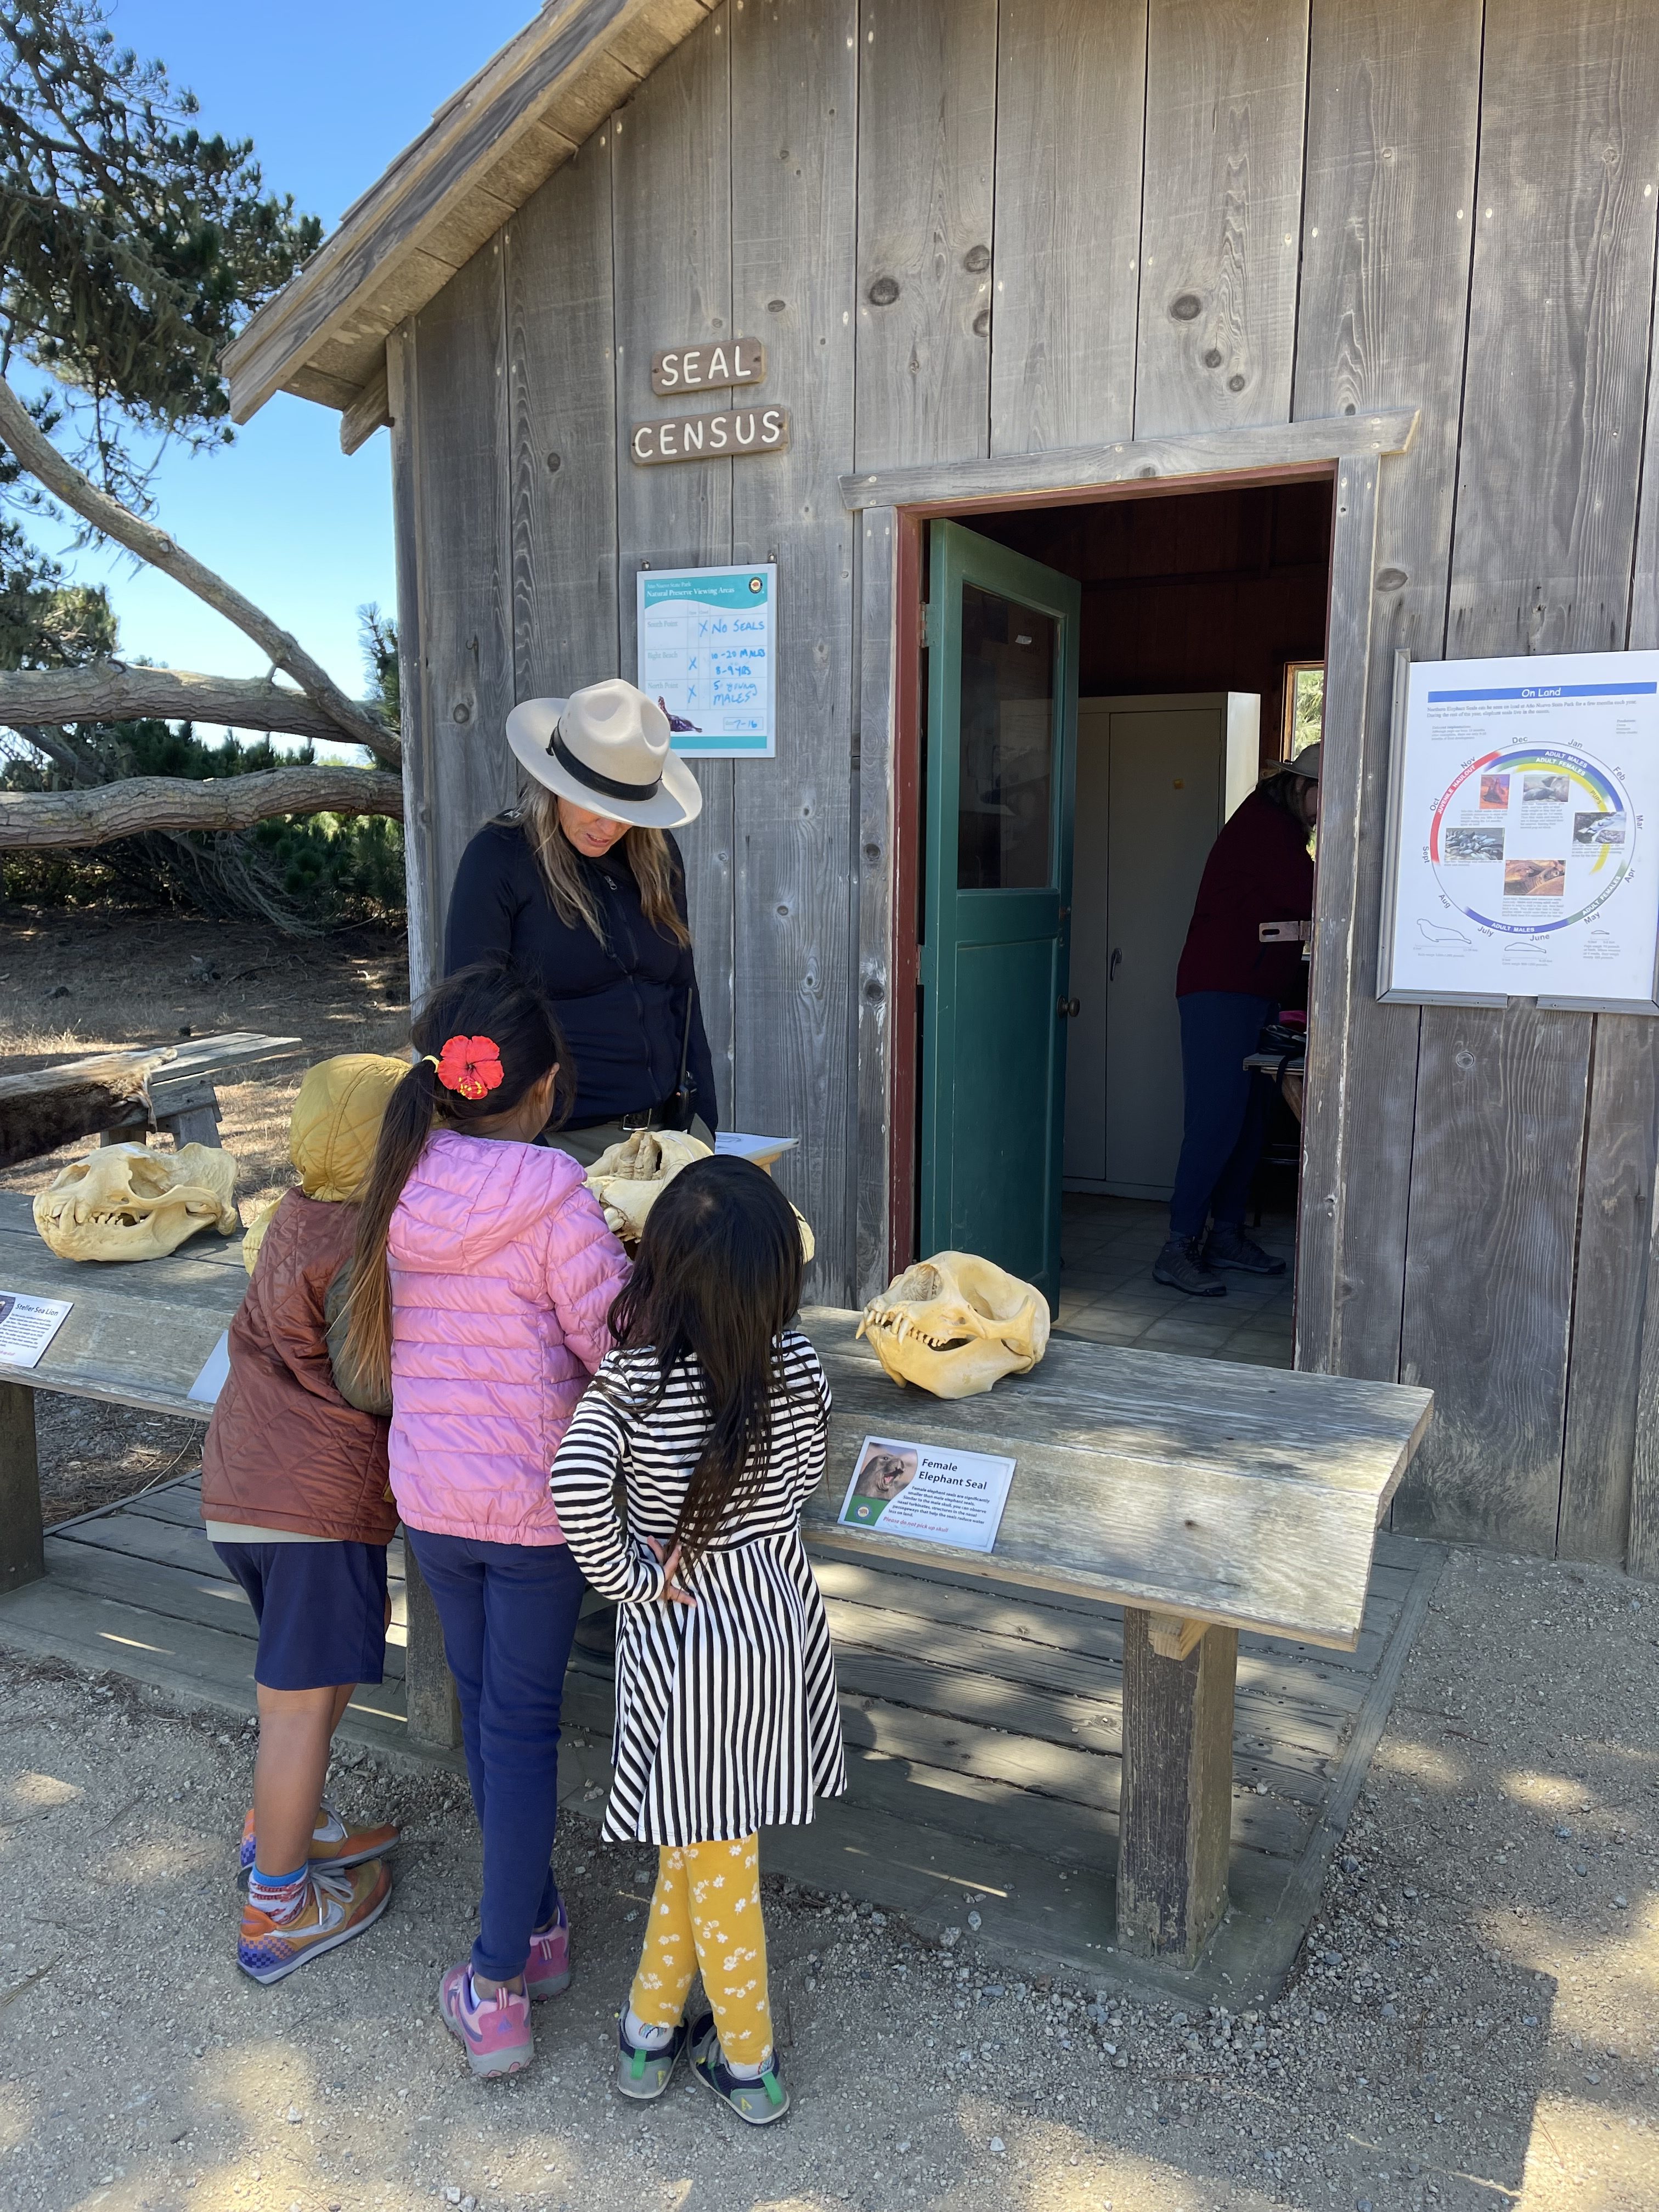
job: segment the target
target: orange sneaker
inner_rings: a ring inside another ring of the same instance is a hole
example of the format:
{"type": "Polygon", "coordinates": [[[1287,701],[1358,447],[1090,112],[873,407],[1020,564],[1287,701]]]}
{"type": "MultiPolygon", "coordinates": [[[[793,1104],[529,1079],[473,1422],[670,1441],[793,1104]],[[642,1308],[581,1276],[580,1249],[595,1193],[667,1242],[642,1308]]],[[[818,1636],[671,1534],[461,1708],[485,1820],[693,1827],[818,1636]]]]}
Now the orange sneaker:
{"type": "MultiPolygon", "coordinates": [[[[356,1828],[346,1823],[332,1806],[324,1799],[321,1816],[310,1843],[308,1859],[310,1872],[321,1873],[351,1868],[384,1856],[397,1846],[402,1832],[394,1823],[356,1828]]],[[[239,1884],[245,1888],[256,1856],[254,1815],[251,1808],[246,1818],[240,1850],[239,1884]]]]}
{"type": "Polygon", "coordinates": [[[274,1984],[313,1958],[353,1939],[374,1923],[385,1910],[392,1891],[390,1872],[383,1864],[374,1863],[348,1870],[307,1875],[306,1901],[293,1917],[280,1921],[252,1904],[244,1904],[237,1960],[243,1971],[262,1984],[274,1984]]]}

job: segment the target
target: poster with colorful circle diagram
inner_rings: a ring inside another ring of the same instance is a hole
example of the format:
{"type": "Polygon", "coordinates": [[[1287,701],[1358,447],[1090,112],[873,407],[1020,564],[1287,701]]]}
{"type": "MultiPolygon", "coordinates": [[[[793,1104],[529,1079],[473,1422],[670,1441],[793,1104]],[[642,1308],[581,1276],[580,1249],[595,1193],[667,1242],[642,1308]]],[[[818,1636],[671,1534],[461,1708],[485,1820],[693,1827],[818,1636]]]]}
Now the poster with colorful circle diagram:
{"type": "Polygon", "coordinates": [[[1502,1004],[1516,997],[1548,1006],[1659,1014],[1659,651],[1416,664],[1410,666],[1402,726],[1395,728],[1390,794],[1390,848],[1380,952],[1379,997],[1421,1003],[1502,1004]]]}

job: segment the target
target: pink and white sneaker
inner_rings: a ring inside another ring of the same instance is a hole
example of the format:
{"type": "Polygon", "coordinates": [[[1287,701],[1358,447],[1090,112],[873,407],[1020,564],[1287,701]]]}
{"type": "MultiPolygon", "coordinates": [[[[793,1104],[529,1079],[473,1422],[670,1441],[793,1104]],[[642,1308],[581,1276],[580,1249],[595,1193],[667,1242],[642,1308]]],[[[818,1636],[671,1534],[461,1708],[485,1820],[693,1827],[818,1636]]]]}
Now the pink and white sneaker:
{"type": "Polygon", "coordinates": [[[564,1902],[561,1898],[555,1919],[548,1929],[532,1933],[527,1961],[524,1972],[527,1996],[533,2000],[550,1998],[563,1992],[571,1982],[568,1919],[564,1902]]]}
{"type": "Polygon", "coordinates": [[[479,1999],[474,1990],[469,1965],[463,1963],[448,1971],[440,1984],[439,2006],[444,2022],[464,2045],[471,2070],[477,2076],[494,2076],[523,2069],[535,2055],[527,1996],[501,1987],[494,1996],[479,1999]]]}

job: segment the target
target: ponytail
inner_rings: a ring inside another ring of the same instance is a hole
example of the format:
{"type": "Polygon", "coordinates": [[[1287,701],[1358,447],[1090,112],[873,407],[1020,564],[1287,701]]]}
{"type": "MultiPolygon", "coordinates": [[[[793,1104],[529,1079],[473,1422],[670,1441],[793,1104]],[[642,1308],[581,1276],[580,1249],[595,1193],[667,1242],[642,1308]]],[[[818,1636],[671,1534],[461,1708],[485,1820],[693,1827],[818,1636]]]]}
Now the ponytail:
{"type": "Polygon", "coordinates": [[[508,963],[485,963],[462,969],[438,986],[418,1011],[410,1032],[418,1058],[393,1091],[382,1119],[376,1152],[360,1200],[344,1355],[366,1389],[383,1400],[390,1396],[392,1314],[388,1246],[392,1217],[435,1126],[465,1129],[512,1109],[556,1065],[560,1070],[552,1126],[561,1121],[574,1093],[574,1074],[556,1018],[543,990],[508,963]],[[465,1066],[466,1046],[493,1046],[494,1058],[484,1061],[486,1081],[447,1079],[449,1050],[457,1049],[465,1066]]]}
{"type": "Polygon", "coordinates": [[[432,1132],[436,1115],[438,1087],[436,1071],[429,1059],[417,1060],[394,1089],[383,1117],[374,1158],[360,1201],[346,1341],[346,1358],[368,1392],[383,1402],[391,1393],[392,1303],[387,1246],[392,1216],[432,1132]]]}

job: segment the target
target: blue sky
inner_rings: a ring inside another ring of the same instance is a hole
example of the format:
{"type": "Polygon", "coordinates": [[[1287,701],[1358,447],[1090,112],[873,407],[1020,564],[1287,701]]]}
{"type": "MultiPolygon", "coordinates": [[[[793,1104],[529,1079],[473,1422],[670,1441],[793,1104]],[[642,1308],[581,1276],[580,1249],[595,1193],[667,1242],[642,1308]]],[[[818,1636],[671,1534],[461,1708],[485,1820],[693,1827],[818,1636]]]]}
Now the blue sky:
{"type": "MultiPolygon", "coordinates": [[[[342,212],[425,125],[434,108],[536,12],[535,0],[308,0],[254,7],[246,0],[115,0],[109,16],[118,40],[166,64],[174,82],[197,93],[203,128],[254,140],[269,187],[288,192],[331,229],[342,212]]],[[[381,432],[349,460],[340,453],[335,412],[279,393],[241,430],[229,450],[198,457],[169,452],[155,479],[155,520],[290,629],[354,696],[363,687],[356,611],[366,601],[396,606],[386,433],[381,432]]],[[[228,624],[172,582],[128,561],[92,552],[76,560],[79,577],[109,582],[125,652],[179,667],[238,675],[264,672],[258,651],[228,624]]]]}

